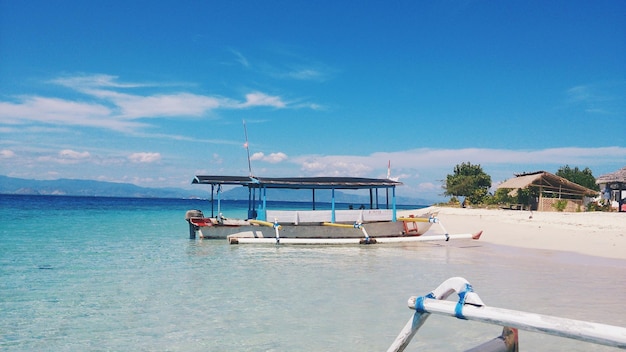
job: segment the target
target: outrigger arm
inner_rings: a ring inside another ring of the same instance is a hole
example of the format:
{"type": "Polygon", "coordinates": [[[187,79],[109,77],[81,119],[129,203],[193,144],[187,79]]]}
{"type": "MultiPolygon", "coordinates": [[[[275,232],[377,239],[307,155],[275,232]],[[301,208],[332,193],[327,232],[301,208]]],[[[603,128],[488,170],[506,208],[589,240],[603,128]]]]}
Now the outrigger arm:
{"type": "MultiPolygon", "coordinates": [[[[414,315],[405,326],[387,352],[399,352],[404,350],[418,330],[422,326],[429,315],[433,313],[450,316],[465,320],[470,320],[499,325],[508,328],[537,332],[604,345],[626,349],[626,328],[616,326],[524,312],[485,306],[465,278],[453,277],[444,282],[432,292],[424,296],[414,296],[409,299],[409,308],[416,310],[414,315]],[[450,294],[457,292],[459,298],[458,302],[444,301],[450,294]]],[[[510,351],[510,346],[505,346],[503,351],[510,351]]],[[[517,342],[514,347],[517,351],[517,342]]]]}

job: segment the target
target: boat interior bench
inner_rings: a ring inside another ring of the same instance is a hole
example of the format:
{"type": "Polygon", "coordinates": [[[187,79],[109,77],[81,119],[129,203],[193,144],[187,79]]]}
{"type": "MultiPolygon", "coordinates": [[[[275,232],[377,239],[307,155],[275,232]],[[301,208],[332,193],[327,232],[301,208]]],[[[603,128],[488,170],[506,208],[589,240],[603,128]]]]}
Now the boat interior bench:
{"type": "MultiPolygon", "coordinates": [[[[274,221],[275,219],[280,223],[289,224],[310,223],[332,222],[332,210],[298,210],[294,211],[284,210],[266,210],[266,217],[267,221],[274,221]]],[[[346,223],[352,223],[357,222],[392,221],[392,209],[360,209],[356,210],[335,210],[335,222],[346,223]]]]}

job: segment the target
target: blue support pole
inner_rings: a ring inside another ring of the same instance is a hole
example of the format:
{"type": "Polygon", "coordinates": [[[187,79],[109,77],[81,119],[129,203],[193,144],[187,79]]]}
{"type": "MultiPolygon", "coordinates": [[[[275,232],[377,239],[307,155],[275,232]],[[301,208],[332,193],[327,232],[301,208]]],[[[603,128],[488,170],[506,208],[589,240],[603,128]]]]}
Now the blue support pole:
{"type": "Polygon", "coordinates": [[[396,200],[395,187],[396,186],[392,187],[392,221],[395,222],[397,221],[397,217],[396,200]]]}
{"type": "Polygon", "coordinates": [[[221,185],[218,185],[216,193],[217,195],[217,216],[218,218],[221,217],[221,185]]]}
{"type": "Polygon", "coordinates": [[[262,209],[260,209],[260,211],[258,215],[260,220],[267,221],[266,210],[267,201],[266,196],[266,192],[267,188],[264,186],[262,189],[262,209]]]}
{"type": "Polygon", "coordinates": [[[213,218],[215,217],[214,212],[214,189],[215,185],[213,184],[211,184],[211,217],[213,218]]]}
{"type": "Polygon", "coordinates": [[[333,187],[331,190],[331,222],[334,223],[335,223],[336,218],[335,215],[335,190],[333,187]]]}

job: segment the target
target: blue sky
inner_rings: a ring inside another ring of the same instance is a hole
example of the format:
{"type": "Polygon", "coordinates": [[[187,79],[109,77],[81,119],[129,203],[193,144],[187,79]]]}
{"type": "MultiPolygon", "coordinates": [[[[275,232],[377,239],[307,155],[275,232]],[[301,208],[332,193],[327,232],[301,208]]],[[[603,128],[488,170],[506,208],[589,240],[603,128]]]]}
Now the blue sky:
{"type": "Polygon", "coordinates": [[[626,167],[626,1],[136,1],[0,1],[0,174],[15,177],[41,179],[72,178],[134,183],[146,187],[188,187],[195,174],[248,175],[242,120],[246,121],[254,175],[265,176],[343,176],[386,177],[389,160],[392,176],[405,183],[398,195],[440,200],[442,182],[458,163],[480,164],[496,184],[519,173],[543,170],[555,173],[562,165],[591,169],[595,177],[626,167]]]}

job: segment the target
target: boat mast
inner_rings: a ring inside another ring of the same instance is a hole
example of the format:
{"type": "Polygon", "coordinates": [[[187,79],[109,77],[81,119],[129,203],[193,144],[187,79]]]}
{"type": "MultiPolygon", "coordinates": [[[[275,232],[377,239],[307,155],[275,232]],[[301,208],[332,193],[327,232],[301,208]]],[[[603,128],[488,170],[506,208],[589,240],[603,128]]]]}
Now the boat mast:
{"type": "MultiPolygon", "coordinates": [[[[257,219],[255,200],[256,202],[255,188],[248,187],[249,196],[248,205],[248,218],[253,219],[257,219]]],[[[251,161],[249,149],[249,145],[246,125],[245,120],[242,120],[244,129],[245,140],[244,147],[246,148],[249,173],[249,177],[252,178],[253,174],[251,168],[251,161]]],[[[262,194],[259,188],[259,196],[262,194]]]]}
{"type": "Polygon", "coordinates": [[[243,121],[242,119],[243,123],[245,139],[244,147],[246,148],[247,154],[247,158],[249,170],[249,176],[252,177],[253,175],[251,169],[251,164],[248,139],[246,124],[244,119],[243,121]]]}

